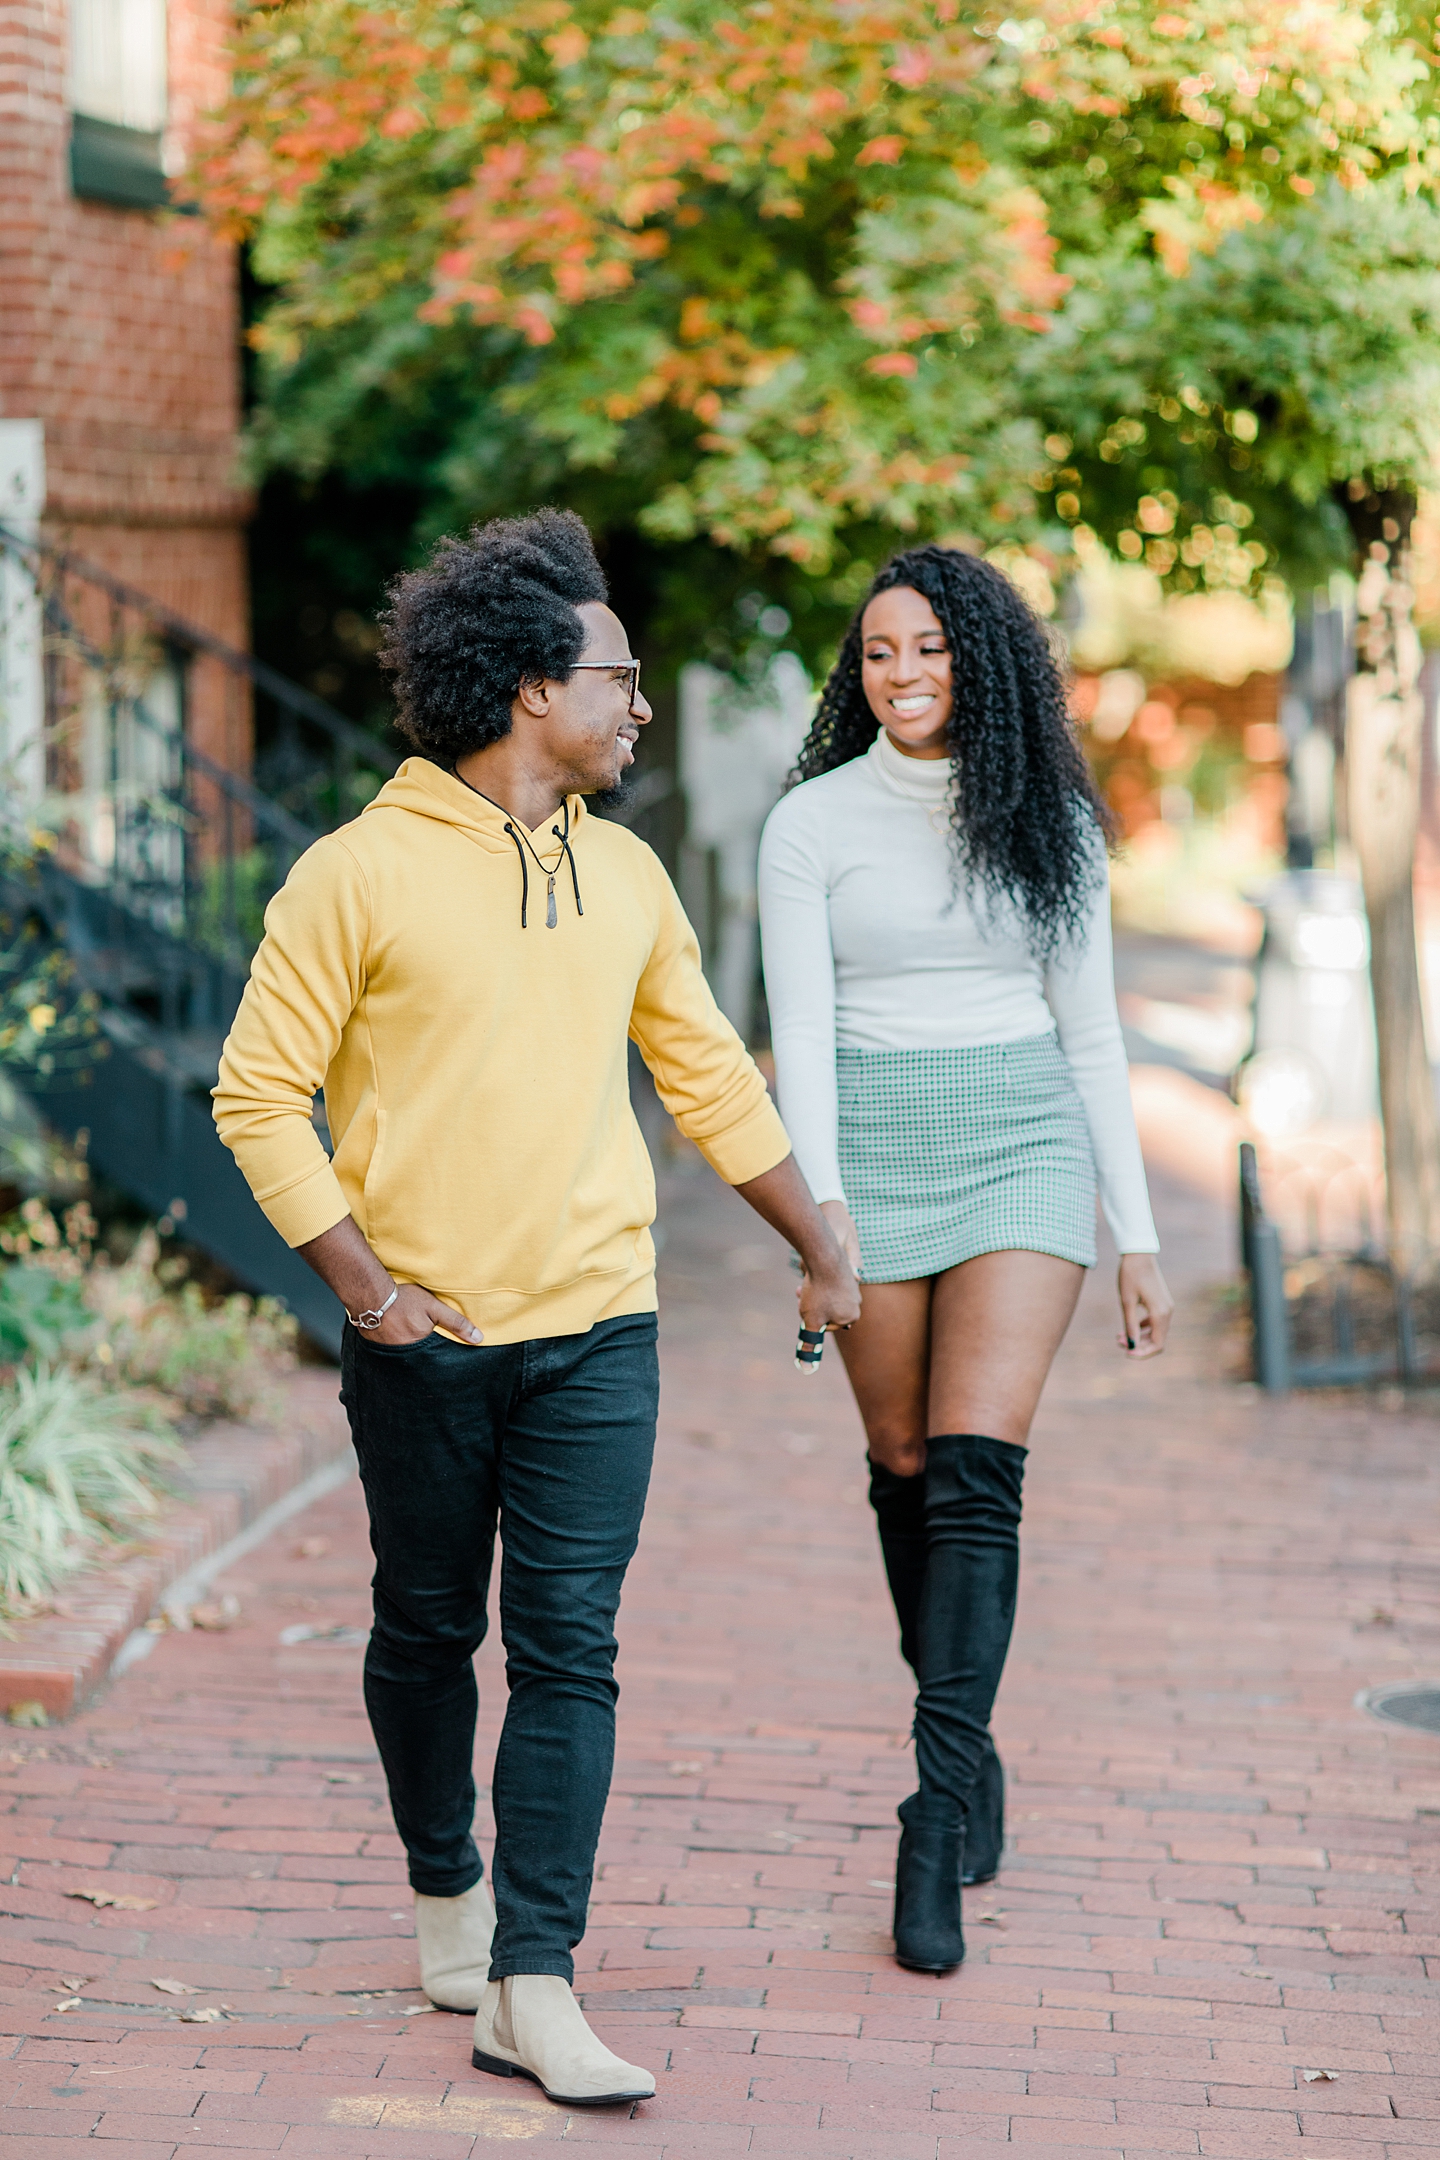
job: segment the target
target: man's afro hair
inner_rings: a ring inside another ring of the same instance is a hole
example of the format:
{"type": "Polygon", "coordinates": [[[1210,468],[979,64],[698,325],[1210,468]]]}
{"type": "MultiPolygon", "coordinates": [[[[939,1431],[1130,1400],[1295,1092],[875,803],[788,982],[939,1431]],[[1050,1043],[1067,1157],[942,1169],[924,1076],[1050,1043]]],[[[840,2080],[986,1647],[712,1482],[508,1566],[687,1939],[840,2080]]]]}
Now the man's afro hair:
{"type": "Polygon", "coordinates": [[[584,644],[585,629],[575,609],[582,603],[607,600],[607,588],[588,529],[575,513],[546,508],[525,517],[495,520],[474,528],[467,539],[443,538],[424,567],[395,579],[381,623],[385,635],[378,659],[393,675],[398,702],[397,726],[419,752],[448,770],[459,759],[504,737],[510,730],[512,704],[522,680],[567,680],[584,644]]]}

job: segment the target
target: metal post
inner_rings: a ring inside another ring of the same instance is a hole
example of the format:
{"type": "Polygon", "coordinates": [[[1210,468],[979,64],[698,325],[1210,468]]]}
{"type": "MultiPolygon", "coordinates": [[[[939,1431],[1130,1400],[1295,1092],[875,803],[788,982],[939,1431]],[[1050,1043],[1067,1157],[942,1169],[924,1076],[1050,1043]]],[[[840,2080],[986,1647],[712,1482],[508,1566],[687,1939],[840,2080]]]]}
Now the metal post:
{"type": "Polygon", "coordinates": [[[1283,1258],[1278,1227],[1263,1214],[1254,1147],[1246,1141],[1240,1149],[1241,1220],[1242,1250],[1250,1278],[1255,1377],[1266,1394],[1281,1395],[1290,1392],[1291,1370],[1288,1318],[1285,1299],[1283,1258]]]}
{"type": "Polygon", "coordinates": [[[1282,1257],[1278,1227],[1265,1220],[1256,1225],[1253,1232],[1252,1304],[1254,1320],[1256,1376],[1263,1391],[1281,1396],[1289,1391],[1291,1385],[1288,1318],[1285,1301],[1282,1257]]]}
{"type": "Polygon", "coordinates": [[[1248,1275],[1253,1273],[1252,1234],[1254,1221],[1262,1214],[1255,1150],[1251,1142],[1242,1142],[1239,1149],[1239,1214],[1241,1267],[1248,1275]]]}

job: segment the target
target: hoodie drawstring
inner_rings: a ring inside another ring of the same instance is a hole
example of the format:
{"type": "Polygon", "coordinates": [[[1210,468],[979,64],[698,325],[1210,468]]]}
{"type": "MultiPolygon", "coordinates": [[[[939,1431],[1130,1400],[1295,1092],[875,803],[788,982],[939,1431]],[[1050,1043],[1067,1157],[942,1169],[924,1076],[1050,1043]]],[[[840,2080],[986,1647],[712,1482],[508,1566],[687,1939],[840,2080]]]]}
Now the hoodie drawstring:
{"type": "MultiPolygon", "coordinates": [[[[503,828],[516,847],[522,870],[521,928],[527,928],[528,878],[527,854],[531,855],[547,881],[547,902],[546,927],[553,929],[558,923],[555,895],[555,884],[560,865],[558,860],[553,870],[545,865],[529,840],[508,818],[503,828]]],[[[551,831],[560,843],[563,859],[569,862],[578,916],[584,917],[576,865],[568,837],[570,814],[566,800],[564,829],[552,826],[551,831]]]]}
{"type": "Polygon", "coordinates": [[[563,853],[570,866],[578,917],[583,917],[583,908],[578,880],[578,873],[568,837],[568,821],[568,800],[565,806],[565,830],[551,826],[552,833],[560,842],[563,853]]]}
{"type": "Polygon", "coordinates": [[[521,930],[527,927],[528,884],[528,871],[525,854],[520,838],[512,824],[507,820],[503,829],[512,839],[516,847],[522,873],[521,930]]]}

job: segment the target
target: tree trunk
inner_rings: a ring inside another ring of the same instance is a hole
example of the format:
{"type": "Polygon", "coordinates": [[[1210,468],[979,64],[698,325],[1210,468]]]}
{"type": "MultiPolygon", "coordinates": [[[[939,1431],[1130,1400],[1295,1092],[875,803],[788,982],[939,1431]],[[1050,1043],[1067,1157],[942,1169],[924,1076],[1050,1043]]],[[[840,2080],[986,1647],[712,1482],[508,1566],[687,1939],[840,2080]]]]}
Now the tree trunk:
{"type": "Polygon", "coordinates": [[[1410,1270],[1427,1249],[1440,1247],[1440,1127],[1425,1040],[1416,945],[1413,880],[1420,811],[1422,700],[1419,684],[1421,650],[1414,624],[1408,550],[1416,500],[1406,492],[1352,480],[1342,499],[1358,549],[1356,668],[1347,696],[1346,755],[1350,834],[1359,858],[1369,925],[1391,1257],[1398,1270],[1410,1270]]]}

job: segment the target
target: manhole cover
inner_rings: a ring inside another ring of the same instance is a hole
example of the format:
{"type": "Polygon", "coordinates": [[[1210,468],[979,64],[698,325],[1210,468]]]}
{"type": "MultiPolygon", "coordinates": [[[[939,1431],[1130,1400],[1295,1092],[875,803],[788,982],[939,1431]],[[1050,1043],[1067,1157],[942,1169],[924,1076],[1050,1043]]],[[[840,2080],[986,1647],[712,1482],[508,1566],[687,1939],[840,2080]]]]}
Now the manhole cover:
{"type": "Polygon", "coordinates": [[[1440,1684],[1412,1682],[1363,1690],[1356,1698],[1356,1705],[1377,1718],[1413,1729],[1440,1734],[1440,1684]]]}

